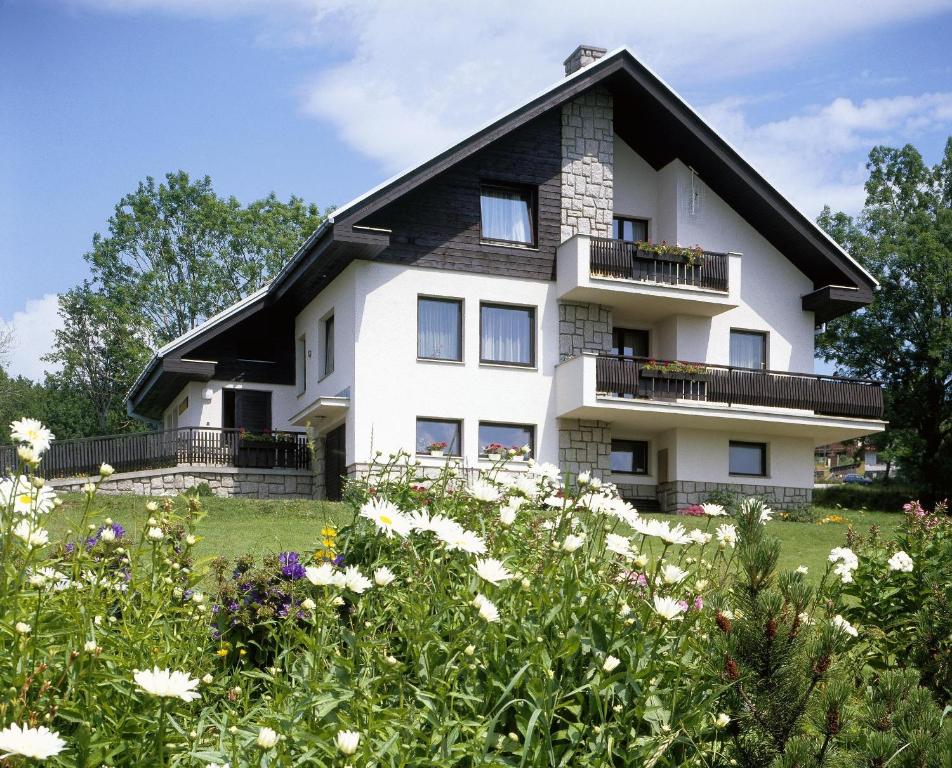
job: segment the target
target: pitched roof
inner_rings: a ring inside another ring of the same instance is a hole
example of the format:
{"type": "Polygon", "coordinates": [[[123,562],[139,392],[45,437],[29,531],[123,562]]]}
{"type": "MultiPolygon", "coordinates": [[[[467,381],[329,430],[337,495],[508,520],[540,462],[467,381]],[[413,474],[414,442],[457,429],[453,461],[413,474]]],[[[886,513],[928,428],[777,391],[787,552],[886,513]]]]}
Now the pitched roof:
{"type": "Polygon", "coordinates": [[[671,86],[636,58],[629,48],[619,48],[551,85],[516,108],[492,120],[462,140],[389,179],[333,211],[273,279],[271,283],[160,349],[131,389],[126,399],[131,413],[142,398],[142,388],[162,372],[162,361],[170,356],[181,356],[209,337],[231,326],[237,317],[243,318],[279,303],[302,307],[355,258],[373,258],[389,245],[388,232],[361,226],[362,219],[496,140],[577,95],[601,83],[625,97],[616,100],[615,119],[618,135],[637,133],[638,141],[629,141],[657,169],[677,157],[698,171],[703,180],[814,281],[815,291],[803,298],[804,309],[815,312],[818,323],[869,303],[877,280],[809,218],[796,208],[695,111],[671,86]],[[636,130],[647,121],[654,127],[650,133],[636,130]]]}

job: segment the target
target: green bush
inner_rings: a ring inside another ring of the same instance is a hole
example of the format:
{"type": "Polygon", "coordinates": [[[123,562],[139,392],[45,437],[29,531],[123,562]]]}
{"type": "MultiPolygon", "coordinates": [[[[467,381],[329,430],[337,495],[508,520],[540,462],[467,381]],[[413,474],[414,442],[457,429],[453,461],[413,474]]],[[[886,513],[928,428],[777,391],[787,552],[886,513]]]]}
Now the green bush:
{"type": "Polygon", "coordinates": [[[878,670],[908,667],[920,670],[923,685],[931,689],[941,703],[952,703],[952,522],[943,503],[929,513],[916,502],[908,502],[906,506],[905,518],[894,541],[884,541],[875,529],[866,537],[852,536],[851,545],[856,551],[858,564],[850,579],[841,583],[833,582],[844,598],[846,615],[868,628],[867,663],[878,670]]]}
{"type": "Polygon", "coordinates": [[[847,509],[860,509],[889,512],[901,512],[904,503],[913,495],[905,486],[875,484],[867,486],[853,484],[842,484],[831,487],[813,489],[813,502],[816,506],[827,507],[839,507],[847,509]]]}

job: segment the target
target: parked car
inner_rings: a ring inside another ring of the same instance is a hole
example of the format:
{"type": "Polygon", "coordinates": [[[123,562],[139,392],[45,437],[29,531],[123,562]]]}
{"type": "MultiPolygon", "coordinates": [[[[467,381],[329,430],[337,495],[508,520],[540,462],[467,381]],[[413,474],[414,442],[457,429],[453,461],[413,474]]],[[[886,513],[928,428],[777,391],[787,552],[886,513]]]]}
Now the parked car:
{"type": "Polygon", "coordinates": [[[864,476],[856,474],[846,474],[843,479],[844,483],[848,484],[871,485],[874,481],[864,476]]]}

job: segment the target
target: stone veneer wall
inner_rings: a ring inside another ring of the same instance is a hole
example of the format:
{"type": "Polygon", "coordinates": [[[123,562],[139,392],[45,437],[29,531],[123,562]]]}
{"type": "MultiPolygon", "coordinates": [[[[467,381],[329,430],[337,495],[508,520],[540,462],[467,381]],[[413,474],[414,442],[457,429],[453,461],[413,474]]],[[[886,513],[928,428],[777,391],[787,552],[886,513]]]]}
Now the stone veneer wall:
{"type": "Polygon", "coordinates": [[[611,309],[602,305],[559,302],[559,331],[560,359],[564,360],[579,355],[582,351],[597,352],[610,351],[612,347],[612,316],[611,309]]]}
{"type": "Polygon", "coordinates": [[[563,105],[561,118],[562,156],[561,185],[562,189],[561,212],[561,238],[563,242],[576,234],[589,234],[610,237],[613,212],[613,104],[611,94],[602,88],[596,88],[563,105]]]}
{"type": "Polygon", "coordinates": [[[587,470],[604,481],[611,481],[611,429],[609,423],[595,420],[573,419],[559,419],[559,465],[561,470],[574,475],[587,470]]]}
{"type": "Polygon", "coordinates": [[[313,452],[311,459],[313,481],[313,498],[322,499],[326,498],[325,477],[325,435],[312,435],[311,443],[313,452]]]}
{"type": "Polygon", "coordinates": [[[713,492],[726,492],[742,497],[753,496],[763,498],[768,506],[777,509],[788,509],[812,504],[812,488],[799,488],[779,486],[768,486],[748,484],[731,484],[695,481],[672,481],[658,485],[658,499],[662,512],[674,512],[685,506],[705,502],[713,492]]]}
{"type": "MultiPolygon", "coordinates": [[[[222,467],[183,466],[164,469],[117,473],[100,484],[99,492],[105,494],[131,494],[147,496],[171,496],[179,494],[206,482],[215,496],[255,498],[291,498],[314,499],[314,479],[310,470],[234,468],[222,467]]],[[[83,478],[49,479],[48,484],[60,492],[80,492],[87,479],[83,478]]]]}

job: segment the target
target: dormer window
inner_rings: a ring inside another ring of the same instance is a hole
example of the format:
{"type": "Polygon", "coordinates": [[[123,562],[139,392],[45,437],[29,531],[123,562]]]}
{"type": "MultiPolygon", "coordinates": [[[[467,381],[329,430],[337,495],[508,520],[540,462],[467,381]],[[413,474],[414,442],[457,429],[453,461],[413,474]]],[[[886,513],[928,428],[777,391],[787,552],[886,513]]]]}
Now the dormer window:
{"type": "Polygon", "coordinates": [[[535,192],[533,188],[495,184],[482,184],[480,192],[481,238],[488,241],[532,246],[536,243],[535,228],[535,192]]]}

